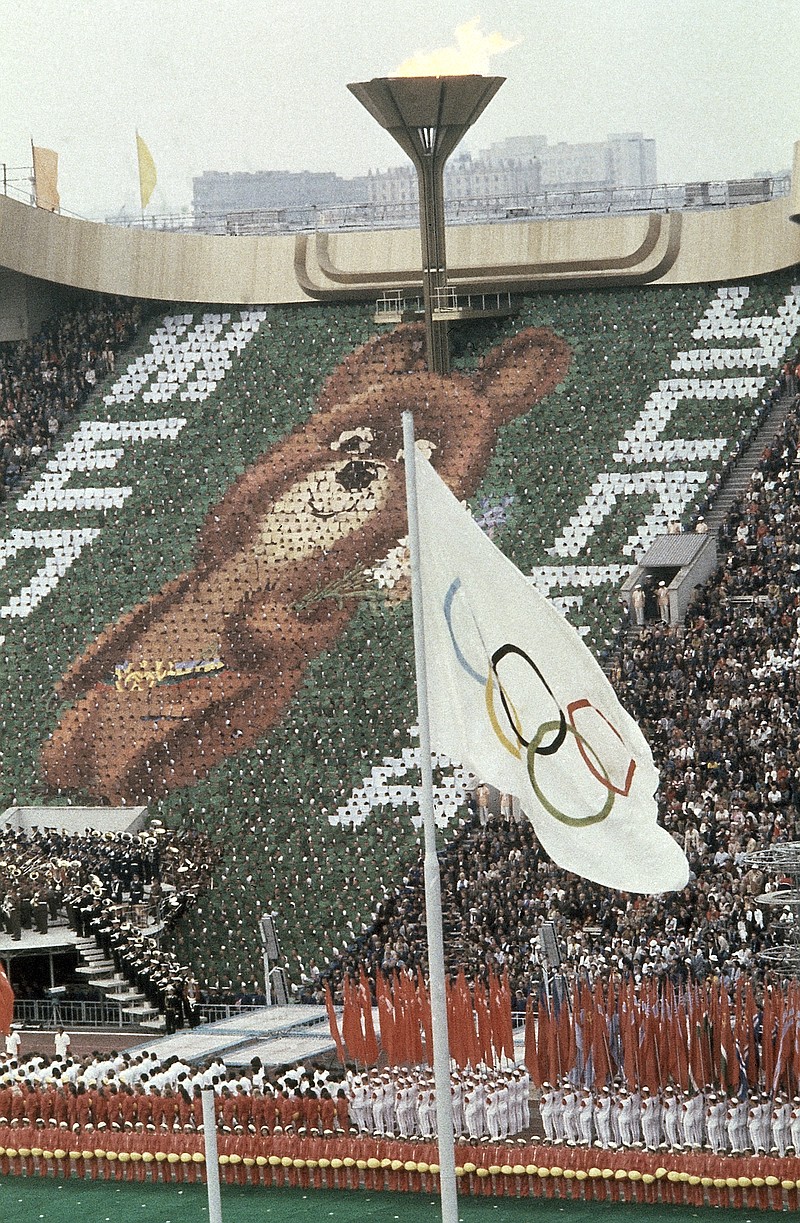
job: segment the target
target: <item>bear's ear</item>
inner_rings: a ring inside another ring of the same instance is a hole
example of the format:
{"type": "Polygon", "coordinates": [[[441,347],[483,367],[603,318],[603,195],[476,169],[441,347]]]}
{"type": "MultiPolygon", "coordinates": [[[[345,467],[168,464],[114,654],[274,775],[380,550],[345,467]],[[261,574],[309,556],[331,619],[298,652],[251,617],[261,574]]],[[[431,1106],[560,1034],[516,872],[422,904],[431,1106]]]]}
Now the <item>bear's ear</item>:
{"type": "Polygon", "coordinates": [[[379,334],[346,356],[325,381],[318,397],[318,408],[323,410],[339,405],[373,385],[384,381],[387,376],[407,374],[425,360],[425,337],[424,326],[420,324],[402,324],[393,330],[379,334]]]}
{"type": "Polygon", "coordinates": [[[500,416],[507,420],[525,411],[528,407],[544,398],[562,381],[569,367],[572,352],[566,341],[549,329],[527,328],[502,343],[486,354],[471,380],[476,392],[490,403],[493,417],[500,416]]]}

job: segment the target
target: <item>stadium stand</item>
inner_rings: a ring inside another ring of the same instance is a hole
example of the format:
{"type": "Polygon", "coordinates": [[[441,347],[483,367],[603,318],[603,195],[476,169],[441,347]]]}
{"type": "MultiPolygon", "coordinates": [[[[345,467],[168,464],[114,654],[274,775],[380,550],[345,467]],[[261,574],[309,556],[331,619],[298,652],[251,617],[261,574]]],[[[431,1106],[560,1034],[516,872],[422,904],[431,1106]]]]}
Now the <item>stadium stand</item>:
{"type": "MultiPolygon", "coordinates": [[[[203,311],[180,305],[142,332],[101,389],[89,398],[57,455],[34,468],[17,501],[5,504],[2,626],[4,664],[19,680],[0,692],[0,713],[8,730],[2,782],[5,801],[104,799],[52,784],[47,768],[37,772],[75,698],[58,683],[96,640],[196,564],[198,532],[210,529],[227,492],[296,426],[312,437],[315,415],[338,402],[367,352],[367,384],[396,407],[418,372],[413,348],[398,371],[395,340],[361,348],[374,332],[365,308],[354,305],[203,311]]],[[[541,402],[502,424],[471,506],[508,556],[554,597],[600,652],[611,647],[618,618],[618,584],[646,543],[676,515],[690,525],[761,418],[798,330],[798,293],[791,273],[756,279],[746,286],[641,289],[526,296],[518,318],[453,332],[457,396],[496,377],[492,362],[529,328],[557,336],[570,358],[541,402]]],[[[216,883],[174,927],[174,954],[203,982],[218,980],[223,988],[260,975],[257,917],[274,910],[291,982],[312,981],[320,960],[359,956],[366,946],[374,964],[415,949],[417,829],[408,810],[415,747],[410,622],[400,549],[389,549],[369,575],[324,592],[352,609],[337,638],[307,658],[303,679],[266,735],[207,764],[201,731],[194,740],[196,778],[156,794],[150,810],[173,829],[192,830],[209,841],[216,883]]],[[[498,898],[477,901],[473,888],[456,889],[454,924],[475,906],[496,909],[537,889],[567,924],[571,960],[593,962],[606,954],[580,933],[577,909],[590,896],[611,955],[624,965],[634,935],[646,960],[654,906],[625,898],[603,899],[538,858],[526,825],[475,826],[468,812],[466,779],[439,760],[440,823],[454,856],[446,866],[448,882],[458,885],[459,854],[494,861],[501,881],[498,898]]],[[[617,668],[624,697],[645,719],[668,763],[676,728],[660,726],[664,710],[641,702],[663,698],[644,669],[646,658],[666,659],[686,648],[682,632],[648,628],[646,637],[628,642],[617,668]]],[[[479,973],[488,953],[508,955],[520,997],[538,972],[519,948],[503,951],[520,933],[529,936],[542,908],[533,906],[517,931],[503,912],[480,938],[471,927],[459,951],[479,973]]],[[[678,957],[715,954],[695,899],[716,894],[705,872],[668,905],[678,957]]],[[[200,657],[137,660],[139,690],[174,692],[188,665],[213,664],[220,644],[214,640],[200,657]]],[[[687,831],[686,797],[665,789],[664,815],[675,832],[687,831]]],[[[351,427],[347,455],[357,467],[369,439],[351,427]]],[[[465,454],[475,403],[463,401],[465,454]]],[[[99,683],[126,685],[112,666],[99,683]]],[[[749,934],[743,948],[751,959],[759,944],[749,934]]],[[[760,806],[752,834],[763,832],[760,806]]]]}

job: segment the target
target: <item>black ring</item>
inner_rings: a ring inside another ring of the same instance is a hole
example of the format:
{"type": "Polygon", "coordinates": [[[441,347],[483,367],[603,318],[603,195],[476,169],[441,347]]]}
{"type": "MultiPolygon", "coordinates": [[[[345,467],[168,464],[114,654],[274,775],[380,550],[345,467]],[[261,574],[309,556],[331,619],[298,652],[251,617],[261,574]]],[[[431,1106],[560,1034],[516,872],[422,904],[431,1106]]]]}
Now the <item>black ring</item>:
{"type": "Polygon", "coordinates": [[[556,706],[559,715],[560,725],[553,741],[545,747],[537,747],[534,754],[545,755],[555,754],[564,743],[567,733],[567,724],[566,719],[550,687],[539,668],[526,652],[519,647],[507,642],[491,655],[492,671],[498,683],[502,705],[515,738],[523,748],[528,749],[530,741],[525,740],[519,733],[514,722],[497,669],[499,662],[509,654],[515,654],[523,658],[535,672],[556,706]]]}

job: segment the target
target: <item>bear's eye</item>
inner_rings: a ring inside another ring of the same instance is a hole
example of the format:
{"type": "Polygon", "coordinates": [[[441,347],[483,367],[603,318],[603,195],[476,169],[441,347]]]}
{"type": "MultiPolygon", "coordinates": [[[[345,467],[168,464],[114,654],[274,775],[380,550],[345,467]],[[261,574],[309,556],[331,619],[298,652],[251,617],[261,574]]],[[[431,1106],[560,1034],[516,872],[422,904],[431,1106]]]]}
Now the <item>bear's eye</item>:
{"type": "Polygon", "coordinates": [[[369,460],[350,460],[336,475],[336,480],[347,492],[354,492],[366,489],[378,478],[379,470],[376,464],[369,460]]]}

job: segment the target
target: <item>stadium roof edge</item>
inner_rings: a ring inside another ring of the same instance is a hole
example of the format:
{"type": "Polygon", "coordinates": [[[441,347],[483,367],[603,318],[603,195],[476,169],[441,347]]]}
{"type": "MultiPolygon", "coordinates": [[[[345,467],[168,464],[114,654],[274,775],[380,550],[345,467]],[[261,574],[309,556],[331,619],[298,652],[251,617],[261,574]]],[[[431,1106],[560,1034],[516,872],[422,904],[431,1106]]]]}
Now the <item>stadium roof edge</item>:
{"type": "MultiPolygon", "coordinates": [[[[382,291],[394,289],[416,290],[421,282],[418,232],[411,230],[306,233],[231,237],[124,228],[61,216],[0,195],[0,281],[19,299],[58,285],[149,300],[246,305],[309,303],[324,300],[374,300],[382,291]]],[[[737,280],[800,264],[800,143],[796,143],[790,196],[734,209],[560,220],[525,220],[457,226],[449,230],[449,278],[458,288],[527,290],[633,284],[686,284],[737,280]]]]}

